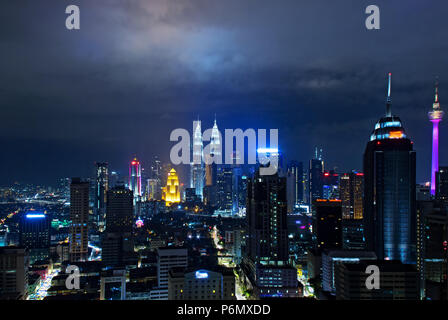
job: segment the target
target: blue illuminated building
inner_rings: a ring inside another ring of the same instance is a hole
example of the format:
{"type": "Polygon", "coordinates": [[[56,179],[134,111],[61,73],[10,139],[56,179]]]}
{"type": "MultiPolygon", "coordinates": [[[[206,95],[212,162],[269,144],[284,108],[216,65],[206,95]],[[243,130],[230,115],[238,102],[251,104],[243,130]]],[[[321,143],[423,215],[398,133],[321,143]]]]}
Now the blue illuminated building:
{"type": "Polygon", "coordinates": [[[43,260],[48,259],[49,255],[50,239],[50,217],[41,212],[36,212],[32,211],[23,215],[20,221],[20,245],[28,249],[30,253],[30,262],[31,264],[38,260],[43,260]]]}
{"type": "Polygon", "coordinates": [[[413,150],[413,142],[407,138],[399,118],[391,115],[390,102],[390,74],[386,116],[379,120],[364,153],[364,172],[365,176],[364,203],[365,212],[364,213],[367,249],[375,252],[379,259],[390,260],[399,260],[404,263],[416,263],[416,154],[413,150]]]}

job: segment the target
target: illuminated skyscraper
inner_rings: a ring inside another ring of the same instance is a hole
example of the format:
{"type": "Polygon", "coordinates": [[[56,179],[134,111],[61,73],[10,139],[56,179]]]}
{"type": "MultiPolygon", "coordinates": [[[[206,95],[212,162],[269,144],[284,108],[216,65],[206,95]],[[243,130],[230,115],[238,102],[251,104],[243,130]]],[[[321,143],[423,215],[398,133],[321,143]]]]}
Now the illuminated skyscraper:
{"type": "Polygon", "coordinates": [[[288,164],[287,179],[287,191],[288,213],[289,213],[294,211],[296,205],[303,202],[303,163],[301,162],[293,161],[288,164]]]}
{"type": "Polygon", "coordinates": [[[221,158],[222,154],[221,137],[217,124],[216,119],[215,117],[214,124],[212,130],[211,138],[210,142],[211,146],[210,153],[214,155],[216,159],[217,158],[221,158]]]}
{"type": "Polygon", "coordinates": [[[132,192],[134,197],[134,203],[142,194],[141,173],[141,167],[140,163],[137,158],[135,158],[130,162],[129,171],[129,188],[132,192]]]}
{"type": "Polygon", "coordinates": [[[309,175],[308,183],[309,183],[309,199],[310,205],[314,200],[323,198],[323,178],[324,164],[321,153],[319,155],[316,147],[315,155],[314,159],[310,160],[309,175]]]}
{"type": "Polygon", "coordinates": [[[231,214],[233,207],[232,191],[233,183],[233,171],[232,167],[228,165],[220,166],[220,167],[217,173],[217,186],[216,190],[217,196],[217,204],[219,211],[224,213],[231,214]]]}
{"type": "Polygon", "coordinates": [[[316,247],[322,249],[338,249],[342,247],[342,219],[341,200],[316,199],[313,203],[313,233],[316,237],[316,247]]]}
{"type": "Polygon", "coordinates": [[[102,264],[107,267],[125,264],[133,258],[134,247],[132,235],[134,217],[133,212],[133,192],[122,186],[116,186],[108,191],[108,197],[106,215],[106,230],[105,235],[102,240],[102,264]]]}
{"type": "Polygon", "coordinates": [[[86,261],[88,252],[88,229],[89,207],[89,182],[83,181],[79,178],[73,178],[70,187],[70,217],[71,221],[70,230],[70,262],[86,261]]]}
{"type": "Polygon", "coordinates": [[[165,197],[166,205],[170,205],[173,203],[179,203],[180,201],[179,179],[175,169],[173,168],[168,174],[167,183],[165,191],[165,197]]]}
{"type": "Polygon", "coordinates": [[[364,187],[364,174],[357,172],[351,172],[342,175],[340,178],[340,196],[342,207],[342,227],[343,249],[350,250],[360,250],[365,248],[364,228],[363,219],[363,209],[364,187]]]}
{"type": "Polygon", "coordinates": [[[29,249],[30,264],[33,264],[35,261],[48,259],[50,252],[50,223],[51,219],[48,215],[41,212],[30,211],[22,216],[20,223],[20,246],[29,249]]]}
{"type": "Polygon", "coordinates": [[[405,263],[416,263],[416,154],[413,150],[413,143],[407,138],[403,127],[400,118],[391,114],[390,90],[391,82],[391,73],[389,75],[386,116],[381,118],[377,123],[368,143],[364,155],[364,216],[367,250],[376,252],[378,259],[391,260],[399,260],[405,263]]]}
{"type": "Polygon", "coordinates": [[[196,194],[202,201],[203,197],[203,192],[205,175],[205,171],[203,159],[203,146],[201,126],[201,120],[193,121],[193,162],[191,165],[191,181],[190,186],[196,190],[196,194]]]}
{"type": "Polygon", "coordinates": [[[215,186],[217,182],[217,173],[218,165],[220,161],[218,160],[218,163],[216,163],[217,159],[222,159],[221,158],[222,151],[221,148],[221,136],[217,126],[216,119],[215,119],[210,141],[210,156],[216,160],[212,163],[205,165],[205,186],[215,186]]]}
{"type": "Polygon", "coordinates": [[[342,202],[342,219],[362,219],[363,217],[364,174],[356,172],[350,172],[342,175],[340,179],[340,198],[342,202]]]}
{"type": "Polygon", "coordinates": [[[289,249],[287,222],[286,177],[280,177],[278,173],[271,175],[261,175],[259,170],[249,181],[247,187],[247,216],[246,249],[242,268],[254,288],[254,293],[258,298],[269,297],[298,297],[297,270],[289,264],[289,249]]]}
{"type": "Polygon", "coordinates": [[[339,175],[332,170],[328,171],[324,171],[322,179],[322,198],[325,199],[340,199],[339,188],[339,175]]]}
{"type": "Polygon", "coordinates": [[[435,98],[432,110],[428,112],[428,116],[430,120],[433,124],[432,151],[432,155],[431,178],[431,187],[430,191],[433,196],[436,194],[436,173],[439,169],[438,158],[439,131],[439,123],[443,118],[444,114],[443,110],[441,110],[438,98],[438,84],[436,81],[435,90],[435,98]]]}
{"type": "Polygon", "coordinates": [[[146,192],[146,199],[149,200],[160,200],[161,197],[160,196],[161,191],[160,188],[160,181],[157,179],[147,179],[146,192]]]}
{"type": "Polygon", "coordinates": [[[95,196],[95,205],[96,223],[99,225],[104,225],[105,217],[106,200],[107,192],[109,187],[108,170],[108,163],[96,163],[96,173],[95,196]]]}

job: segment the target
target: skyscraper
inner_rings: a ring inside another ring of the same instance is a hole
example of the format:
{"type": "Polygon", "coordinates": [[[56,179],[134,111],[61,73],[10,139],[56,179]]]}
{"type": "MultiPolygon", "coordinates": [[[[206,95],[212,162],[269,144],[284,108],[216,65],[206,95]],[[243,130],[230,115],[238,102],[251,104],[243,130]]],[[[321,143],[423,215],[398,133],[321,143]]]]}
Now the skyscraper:
{"type": "Polygon", "coordinates": [[[96,162],[96,173],[95,196],[95,205],[94,209],[95,209],[96,220],[95,222],[99,225],[104,225],[105,214],[106,202],[106,197],[109,186],[108,167],[107,163],[96,162]]]}
{"type": "Polygon", "coordinates": [[[210,154],[214,155],[216,159],[217,158],[220,159],[222,155],[221,136],[220,132],[218,128],[216,118],[215,118],[211,136],[210,144],[211,144],[210,154]]]}
{"type": "Polygon", "coordinates": [[[435,196],[436,192],[436,174],[439,170],[438,157],[439,131],[439,122],[443,119],[444,113],[442,109],[441,111],[440,104],[438,98],[438,84],[436,81],[435,90],[435,98],[432,110],[428,112],[428,116],[430,120],[433,124],[432,147],[432,155],[431,178],[431,195],[435,196]]]}
{"type": "Polygon", "coordinates": [[[29,249],[30,264],[33,264],[35,261],[48,259],[49,255],[50,241],[50,222],[51,220],[49,216],[41,212],[30,211],[22,216],[20,223],[20,246],[29,249]]]}
{"type": "Polygon", "coordinates": [[[217,181],[217,176],[218,162],[217,164],[216,159],[221,159],[222,155],[221,144],[221,136],[217,126],[216,119],[215,119],[210,141],[210,156],[214,158],[215,160],[211,163],[205,165],[205,186],[215,186],[217,181]]]}
{"type": "Polygon", "coordinates": [[[166,205],[170,205],[173,203],[178,203],[180,202],[180,198],[179,181],[177,173],[175,169],[174,168],[168,173],[167,184],[165,190],[165,197],[166,205]]]}
{"type": "Polygon", "coordinates": [[[324,171],[322,179],[322,187],[323,189],[322,194],[322,198],[325,199],[340,199],[339,188],[339,175],[333,170],[329,170],[331,171],[324,171]]]}
{"type": "Polygon", "coordinates": [[[146,190],[146,200],[160,200],[161,197],[160,196],[161,192],[160,187],[160,181],[157,179],[147,179],[146,190]]]}
{"type": "Polygon", "coordinates": [[[158,287],[160,300],[168,300],[168,285],[169,271],[173,268],[186,268],[188,265],[188,249],[181,247],[162,247],[157,249],[157,271],[158,287]]]}
{"type": "Polygon", "coordinates": [[[313,208],[314,212],[313,217],[313,232],[316,237],[316,246],[320,249],[338,249],[342,247],[342,225],[341,202],[342,201],[338,200],[316,199],[313,204],[313,208]]]}
{"type": "Polygon", "coordinates": [[[394,260],[399,260],[405,263],[415,263],[416,258],[416,156],[412,141],[406,137],[400,118],[391,114],[391,100],[390,96],[391,80],[391,74],[389,73],[388,91],[386,107],[386,115],[378,121],[366,147],[364,155],[364,177],[365,181],[364,194],[364,216],[366,235],[367,249],[376,253],[379,259],[394,260]]]}
{"type": "Polygon", "coordinates": [[[70,187],[70,217],[71,221],[70,230],[70,262],[86,261],[88,252],[88,229],[89,207],[89,184],[87,181],[83,181],[79,178],[73,178],[70,187]]]}
{"type": "Polygon", "coordinates": [[[205,175],[204,169],[203,154],[203,146],[201,126],[201,120],[193,121],[193,161],[191,165],[191,187],[195,188],[197,197],[198,196],[202,201],[203,197],[203,191],[205,175]]]}
{"type": "Polygon", "coordinates": [[[105,266],[117,266],[125,263],[127,259],[131,258],[134,250],[134,247],[132,239],[133,221],[133,195],[132,191],[127,189],[123,186],[116,186],[108,191],[107,198],[108,196],[106,216],[106,232],[103,241],[102,261],[105,266]]]}
{"type": "Polygon", "coordinates": [[[287,173],[287,195],[288,209],[288,213],[293,212],[296,205],[303,202],[303,191],[304,193],[303,184],[303,163],[301,162],[293,161],[288,164],[287,173]]]}
{"type": "Polygon", "coordinates": [[[247,228],[246,251],[242,267],[246,275],[252,284],[258,297],[298,297],[297,271],[289,265],[289,254],[287,222],[286,177],[279,177],[278,173],[273,175],[260,175],[259,169],[255,175],[248,183],[247,214],[246,212],[247,228]]]}
{"type": "Polygon", "coordinates": [[[351,172],[342,175],[340,178],[340,195],[342,206],[342,225],[343,249],[350,250],[355,250],[364,249],[365,245],[364,231],[363,214],[364,181],[364,174],[359,172],[351,172]]]}
{"type": "Polygon", "coordinates": [[[309,185],[309,199],[311,205],[315,199],[322,199],[323,195],[323,177],[324,165],[321,153],[319,155],[316,147],[315,155],[314,159],[310,160],[309,175],[308,181],[309,185]]]}
{"type": "Polygon", "coordinates": [[[147,200],[160,200],[162,197],[162,172],[163,170],[161,162],[157,156],[154,156],[151,166],[150,175],[150,179],[147,180],[147,200]]]}
{"type": "Polygon", "coordinates": [[[130,162],[129,169],[129,189],[132,191],[134,199],[134,203],[140,198],[142,194],[141,173],[141,165],[137,158],[135,158],[130,162]]]}
{"type": "Polygon", "coordinates": [[[28,293],[28,274],[29,262],[27,249],[14,247],[0,247],[0,300],[26,300],[28,293]]]}
{"type": "Polygon", "coordinates": [[[437,173],[436,174],[436,198],[446,203],[448,202],[448,167],[439,167],[439,169],[437,173]]]}
{"type": "Polygon", "coordinates": [[[233,204],[233,199],[232,201],[233,193],[233,169],[228,165],[224,165],[219,168],[217,175],[217,204],[219,211],[229,214],[232,212],[233,204]]]}
{"type": "Polygon", "coordinates": [[[342,219],[363,219],[363,207],[364,185],[364,174],[356,172],[351,172],[342,175],[340,179],[340,198],[342,202],[342,219]]]}

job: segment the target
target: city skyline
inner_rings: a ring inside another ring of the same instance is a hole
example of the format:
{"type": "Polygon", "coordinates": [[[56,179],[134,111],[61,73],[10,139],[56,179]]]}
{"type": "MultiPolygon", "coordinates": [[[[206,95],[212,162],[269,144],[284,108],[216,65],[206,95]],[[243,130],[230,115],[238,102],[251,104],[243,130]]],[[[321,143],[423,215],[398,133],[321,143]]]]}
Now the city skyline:
{"type": "MultiPolygon", "coordinates": [[[[4,12],[10,12],[0,22],[2,38],[2,99],[0,135],[5,157],[0,157],[1,183],[8,185],[15,181],[52,184],[59,178],[74,176],[90,176],[92,164],[97,161],[107,161],[112,169],[125,172],[130,157],[137,155],[144,165],[156,154],[166,163],[169,155],[169,133],[176,128],[191,128],[191,121],[199,115],[204,129],[212,127],[215,113],[221,128],[279,128],[279,140],[283,151],[290,160],[309,161],[315,146],[323,147],[327,166],[342,172],[362,168],[362,152],[371,127],[383,113],[384,76],[388,71],[394,74],[393,111],[401,117],[417,152],[417,182],[430,181],[431,145],[431,127],[426,114],[432,105],[434,78],[439,75],[441,108],[447,96],[448,72],[443,68],[445,47],[444,32],[447,28],[442,9],[448,5],[440,0],[430,4],[412,1],[403,9],[400,4],[381,1],[377,3],[383,10],[381,30],[370,32],[363,28],[365,4],[329,3],[306,4],[286,0],[283,7],[265,1],[262,6],[254,2],[223,4],[213,1],[203,4],[187,1],[177,5],[162,1],[140,2],[128,7],[117,1],[105,3],[80,1],[83,17],[81,30],[69,33],[63,26],[65,4],[43,1],[38,4],[25,0],[25,9],[16,3],[4,3],[4,12]],[[121,17],[123,22],[111,22],[110,15],[121,17]],[[339,152],[343,147],[354,151],[349,154],[339,152]]],[[[447,126],[440,122],[439,166],[448,165],[448,140],[444,138],[447,126]]]]}

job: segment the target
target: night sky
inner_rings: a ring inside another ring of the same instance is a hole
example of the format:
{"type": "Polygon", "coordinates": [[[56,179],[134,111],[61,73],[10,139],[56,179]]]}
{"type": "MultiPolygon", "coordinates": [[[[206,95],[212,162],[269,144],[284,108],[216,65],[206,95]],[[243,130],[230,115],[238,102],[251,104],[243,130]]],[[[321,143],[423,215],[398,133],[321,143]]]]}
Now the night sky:
{"type": "MultiPolygon", "coordinates": [[[[112,170],[125,172],[130,158],[136,154],[146,167],[154,154],[168,162],[170,146],[169,135],[174,128],[191,129],[193,120],[200,116],[203,128],[211,127],[216,112],[219,128],[279,128],[280,146],[287,160],[309,161],[315,145],[322,147],[326,167],[343,171],[362,168],[362,154],[375,123],[385,112],[386,74],[392,72],[392,113],[400,116],[417,152],[417,181],[429,181],[431,149],[431,126],[426,113],[432,107],[435,75],[440,77],[440,105],[448,112],[448,1],[416,0],[363,1],[359,0],[319,1],[201,0],[155,1],[96,0],[82,1],[14,0],[0,3],[0,185],[7,185],[15,181],[55,185],[58,178],[91,175],[94,161],[108,161],[112,170]],[[65,28],[65,7],[70,4],[79,5],[81,12],[81,30],[72,32],[65,28]],[[365,8],[371,4],[379,5],[381,12],[381,30],[368,31],[365,27],[365,8]]],[[[448,165],[448,122],[447,118],[440,127],[440,165],[448,165]]]]}

